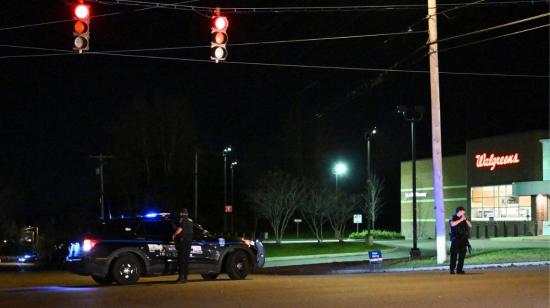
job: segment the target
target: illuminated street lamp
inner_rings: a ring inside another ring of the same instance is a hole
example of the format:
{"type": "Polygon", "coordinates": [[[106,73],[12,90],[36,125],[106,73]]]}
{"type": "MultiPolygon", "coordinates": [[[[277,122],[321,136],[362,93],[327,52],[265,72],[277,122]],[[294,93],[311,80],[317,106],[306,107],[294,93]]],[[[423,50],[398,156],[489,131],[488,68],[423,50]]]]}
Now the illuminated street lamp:
{"type": "Polygon", "coordinates": [[[416,122],[418,122],[422,120],[425,110],[424,106],[414,106],[414,109],[410,110],[406,105],[397,106],[397,112],[403,115],[406,120],[411,123],[411,140],[412,162],[412,180],[413,210],[412,208],[413,216],[413,247],[410,251],[410,257],[420,257],[421,255],[420,249],[417,246],[417,212],[416,179],[416,145],[415,126],[416,122]]]}
{"type": "Polygon", "coordinates": [[[345,175],[346,174],[348,170],[348,166],[344,163],[342,162],[338,162],[334,165],[333,169],[333,173],[335,176],[335,190],[338,191],[338,182],[339,176],[345,175]]]}

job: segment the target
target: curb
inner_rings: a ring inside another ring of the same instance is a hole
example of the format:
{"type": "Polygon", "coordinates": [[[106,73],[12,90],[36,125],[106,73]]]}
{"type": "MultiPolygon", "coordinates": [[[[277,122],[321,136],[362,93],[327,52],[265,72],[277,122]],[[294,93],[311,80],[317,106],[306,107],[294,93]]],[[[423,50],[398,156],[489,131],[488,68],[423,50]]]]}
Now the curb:
{"type": "MultiPolygon", "coordinates": [[[[266,262],[288,261],[292,260],[309,259],[316,258],[314,259],[325,258],[350,257],[357,256],[368,256],[368,251],[366,252],[345,253],[337,254],[330,254],[308,255],[295,256],[283,257],[267,257],[266,262]]],[[[386,250],[382,250],[383,255],[384,254],[393,252],[399,249],[399,247],[394,247],[386,250]]],[[[387,259],[389,258],[384,258],[387,259]]]]}
{"type": "MultiPolygon", "coordinates": [[[[538,261],[536,262],[521,262],[509,263],[487,264],[469,265],[465,265],[464,268],[469,270],[474,269],[504,268],[515,267],[540,266],[546,266],[550,265],[550,261],[538,261]]],[[[448,272],[449,268],[448,266],[436,266],[432,267],[405,268],[403,268],[374,270],[374,272],[400,272],[423,271],[440,271],[444,270],[448,272]]]]}

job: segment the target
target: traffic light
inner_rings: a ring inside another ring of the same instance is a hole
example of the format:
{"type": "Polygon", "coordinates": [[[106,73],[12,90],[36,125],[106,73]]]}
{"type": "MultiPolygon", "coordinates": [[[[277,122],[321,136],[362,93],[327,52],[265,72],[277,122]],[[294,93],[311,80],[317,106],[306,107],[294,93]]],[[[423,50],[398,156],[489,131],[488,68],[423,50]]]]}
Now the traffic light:
{"type": "Polygon", "coordinates": [[[73,18],[75,21],[73,28],[74,44],[73,49],[81,53],[85,51],[89,50],[90,40],[90,6],[83,3],[83,1],[79,1],[79,3],[75,6],[73,10],[73,18]]]}
{"type": "Polygon", "coordinates": [[[212,16],[212,26],[211,33],[212,37],[211,46],[211,59],[216,61],[216,62],[225,60],[228,54],[226,46],[228,39],[227,31],[228,25],[228,19],[225,17],[217,14],[214,16],[212,16]]]}

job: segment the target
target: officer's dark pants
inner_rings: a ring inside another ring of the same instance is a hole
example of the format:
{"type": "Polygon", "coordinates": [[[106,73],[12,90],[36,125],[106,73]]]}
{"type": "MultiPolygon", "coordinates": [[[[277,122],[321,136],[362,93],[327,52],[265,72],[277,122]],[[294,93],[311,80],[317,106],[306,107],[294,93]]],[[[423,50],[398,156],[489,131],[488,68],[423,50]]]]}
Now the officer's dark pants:
{"type": "Polygon", "coordinates": [[[192,240],[188,239],[181,239],[176,242],[177,258],[179,279],[186,279],[188,274],[188,259],[190,254],[191,248],[192,240]]]}
{"type": "Polygon", "coordinates": [[[466,251],[466,244],[467,244],[466,240],[460,239],[456,239],[451,242],[450,254],[450,271],[454,271],[456,267],[456,271],[459,272],[463,271],[464,257],[465,259],[466,251]],[[457,257],[458,259],[458,265],[457,262],[457,257]]]}

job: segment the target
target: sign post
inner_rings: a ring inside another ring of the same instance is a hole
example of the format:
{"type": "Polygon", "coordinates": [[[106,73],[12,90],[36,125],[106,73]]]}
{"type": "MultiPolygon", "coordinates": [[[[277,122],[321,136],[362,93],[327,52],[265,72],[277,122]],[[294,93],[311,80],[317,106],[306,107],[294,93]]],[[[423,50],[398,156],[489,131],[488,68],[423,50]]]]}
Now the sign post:
{"type": "Polygon", "coordinates": [[[358,234],[359,230],[359,224],[363,223],[362,222],[362,215],[360,214],[354,214],[353,218],[354,222],[356,225],[356,230],[358,231],[356,231],[358,234]]]}
{"type": "Polygon", "coordinates": [[[302,221],[302,219],[294,219],[295,224],[296,222],[297,228],[297,238],[299,238],[299,225],[302,221]]]}

